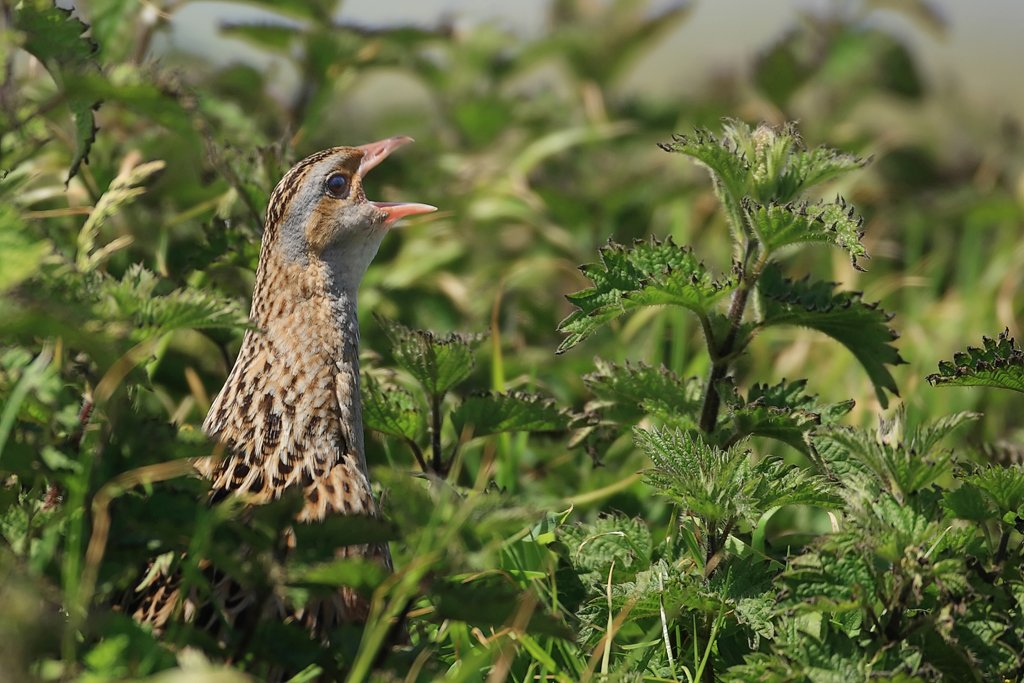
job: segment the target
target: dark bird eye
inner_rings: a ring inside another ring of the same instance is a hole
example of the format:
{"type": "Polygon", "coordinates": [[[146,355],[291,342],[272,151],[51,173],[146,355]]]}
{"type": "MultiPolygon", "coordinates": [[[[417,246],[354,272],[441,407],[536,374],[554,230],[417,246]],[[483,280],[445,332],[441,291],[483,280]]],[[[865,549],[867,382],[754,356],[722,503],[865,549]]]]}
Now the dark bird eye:
{"type": "Polygon", "coordinates": [[[345,175],[340,173],[336,173],[329,176],[326,181],[325,186],[326,192],[333,197],[339,199],[343,199],[347,197],[349,192],[349,178],[345,175]]]}

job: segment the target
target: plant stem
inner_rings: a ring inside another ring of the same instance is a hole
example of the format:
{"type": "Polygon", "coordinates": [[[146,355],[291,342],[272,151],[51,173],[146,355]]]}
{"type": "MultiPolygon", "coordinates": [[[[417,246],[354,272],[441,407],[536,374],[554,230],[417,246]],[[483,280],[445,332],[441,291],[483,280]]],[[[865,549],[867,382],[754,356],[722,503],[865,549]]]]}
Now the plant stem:
{"type": "Polygon", "coordinates": [[[1002,532],[998,547],[994,557],[994,562],[998,565],[1002,564],[1005,560],[1007,556],[1008,544],[1010,537],[1010,530],[1006,529],[1002,532]]]}
{"type": "Polygon", "coordinates": [[[428,467],[423,455],[422,449],[420,447],[414,440],[410,439],[405,440],[411,450],[415,458],[417,463],[425,474],[428,470],[428,467]]]}
{"type": "Polygon", "coordinates": [[[440,476],[444,476],[444,465],[441,444],[441,394],[433,394],[431,397],[431,418],[432,422],[431,429],[432,465],[433,471],[440,476]]]}
{"type": "Polygon", "coordinates": [[[766,252],[759,255],[754,263],[750,263],[752,255],[758,251],[756,242],[749,242],[739,275],[739,285],[732,298],[727,316],[730,328],[718,348],[711,347],[714,342],[709,335],[708,342],[712,357],[712,366],[705,393],[699,425],[702,432],[709,433],[714,430],[720,407],[720,396],[716,385],[725,378],[729,370],[746,307],[751,293],[766,261],[766,252]]]}

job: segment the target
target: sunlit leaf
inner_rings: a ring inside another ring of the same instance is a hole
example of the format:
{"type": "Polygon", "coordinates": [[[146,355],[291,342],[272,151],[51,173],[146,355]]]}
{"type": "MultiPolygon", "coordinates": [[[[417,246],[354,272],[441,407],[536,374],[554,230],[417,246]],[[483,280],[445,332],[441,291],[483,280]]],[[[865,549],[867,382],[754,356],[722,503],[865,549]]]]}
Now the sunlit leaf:
{"type": "Polygon", "coordinates": [[[659,146],[666,151],[690,156],[710,171],[718,194],[729,210],[739,209],[739,204],[748,193],[750,166],[749,161],[728,135],[720,139],[708,130],[698,129],[691,135],[674,135],[672,143],[661,143],[659,146]]]}
{"type": "Polygon", "coordinates": [[[157,276],[140,265],[132,265],[120,280],[105,279],[99,288],[97,309],[110,319],[131,321],[133,329],[132,336],[139,339],[177,329],[199,329],[219,327],[243,328],[249,325],[248,316],[235,301],[222,299],[209,291],[192,288],[180,288],[169,291],[157,276]],[[167,293],[160,294],[158,289],[164,289],[167,293]]]}
{"type": "Polygon", "coordinates": [[[0,205],[0,253],[4,254],[4,258],[0,260],[0,293],[18,284],[33,275],[43,259],[52,250],[48,241],[33,239],[24,228],[24,224],[15,208],[8,204],[0,205]]]}
{"type": "Polygon", "coordinates": [[[764,246],[771,252],[788,245],[812,242],[823,243],[839,247],[847,251],[855,268],[862,270],[857,259],[867,258],[867,252],[861,242],[863,219],[856,214],[854,208],[840,198],[835,203],[801,204],[776,204],[760,205],[752,201],[744,202],[752,226],[764,246]]]}
{"type": "MultiPolygon", "coordinates": [[[[144,184],[165,167],[164,161],[158,161],[126,164],[120,173],[111,181],[109,186],[96,203],[79,232],[77,248],[76,264],[81,271],[90,271],[96,268],[118,248],[117,240],[97,250],[95,242],[101,228],[110,218],[145,192],[144,184]]],[[[124,247],[131,242],[125,240],[124,247]]]]}
{"type": "Polygon", "coordinates": [[[758,203],[785,205],[813,186],[864,165],[866,160],[825,147],[806,149],[795,125],[790,124],[780,127],[762,124],[754,128],[737,119],[726,119],[723,124],[724,131],[721,138],[701,129],[692,136],[675,136],[673,143],[661,145],[664,150],[691,156],[710,169],[720,196],[730,214],[738,211],[740,203],[748,196],[758,203]]]}
{"type": "MultiPolygon", "coordinates": [[[[977,413],[958,413],[937,421],[919,425],[904,435],[883,421],[876,432],[856,428],[833,426],[818,433],[814,440],[820,455],[832,466],[837,459],[850,458],[855,468],[860,468],[868,478],[860,480],[871,488],[881,485],[887,487],[903,500],[950,473],[953,453],[938,447],[939,440],[948,435],[955,429],[979,417],[977,413]]],[[[845,469],[841,461],[837,472],[842,475],[845,469]]],[[[854,477],[842,477],[850,482],[854,477]]]]}
{"type": "Polygon", "coordinates": [[[955,353],[952,361],[940,361],[939,372],[927,376],[928,382],[935,386],[989,386],[1024,392],[1024,353],[1011,336],[1007,327],[995,340],[984,336],[982,347],[968,347],[967,351],[955,353]]]}
{"type": "Polygon", "coordinates": [[[865,166],[871,160],[824,147],[818,147],[808,150],[800,145],[792,154],[778,180],[777,201],[783,202],[789,201],[798,194],[814,186],[865,166]]]}
{"type": "Polygon", "coordinates": [[[578,308],[560,323],[559,330],[569,335],[558,348],[558,353],[562,353],[584,340],[604,324],[628,311],[639,307],[670,304],[683,307],[705,317],[713,305],[727,294],[735,284],[732,279],[716,280],[689,248],[676,245],[671,238],[661,241],[652,238],[648,241],[637,240],[631,248],[611,242],[600,250],[601,263],[582,266],[581,271],[594,283],[593,287],[566,297],[578,308]]]}
{"type": "Polygon", "coordinates": [[[826,480],[803,469],[788,465],[776,458],[766,458],[754,464],[748,452],[736,446],[724,450],[707,443],[697,436],[681,430],[635,428],[634,435],[635,442],[652,460],[654,467],[645,473],[645,479],[663,494],[675,500],[686,509],[712,523],[720,524],[737,518],[751,523],[770,508],[783,505],[797,504],[833,507],[839,502],[826,480]]]}
{"type": "MultiPolygon", "coordinates": [[[[14,10],[14,26],[25,34],[24,48],[39,60],[60,86],[77,81],[84,74],[99,74],[99,66],[92,60],[98,45],[85,35],[89,28],[75,17],[71,10],[61,8],[46,0],[26,0],[17,4],[14,10]]],[[[74,119],[75,137],[75,151],[71,159],[67,177],[68,181],[76,175],[82,162],[87,159],[96,135],[94,111],[99,105],[99,99],[87,96],[76,96],[72,92],[66,101],[74,119]]]]}

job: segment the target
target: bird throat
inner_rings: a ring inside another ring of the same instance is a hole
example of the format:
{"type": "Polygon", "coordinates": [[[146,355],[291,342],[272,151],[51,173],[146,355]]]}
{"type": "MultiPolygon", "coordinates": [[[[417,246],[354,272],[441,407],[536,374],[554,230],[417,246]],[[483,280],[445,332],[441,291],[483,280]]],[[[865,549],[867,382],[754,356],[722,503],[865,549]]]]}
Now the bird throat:
{"type": "Polygon", "coordinates": [[[366,471],[359,387],[359,339],[355,288],[337,285],[353,278],[338,278],[327,261],[313,260],[301,263],[265,254],[257,273],[251,317],[256,328],[247,332],[237,359],[220,394],[215,399],[202,428],[223,445],[223,457],[196,465],[200,472],[211,479],[214,497],[238,491],[261,503],[278,497],[291,486],[301,487],[307,502],[298,519],[318,520],[330,513],[377,514],[366,471]]]}

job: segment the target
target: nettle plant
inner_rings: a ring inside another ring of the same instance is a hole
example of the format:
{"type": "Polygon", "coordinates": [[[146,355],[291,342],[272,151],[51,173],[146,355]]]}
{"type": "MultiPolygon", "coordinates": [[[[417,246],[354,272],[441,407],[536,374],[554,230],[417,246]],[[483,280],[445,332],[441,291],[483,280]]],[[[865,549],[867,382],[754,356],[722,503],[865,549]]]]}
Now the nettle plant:
{"type": "Polygon", "coordinates": [[[445,478],[453,474],[463,447],[473,439],[500,434],[542,432],[565,432],[573,421],[572,413],[559,407],[549,398],[521,391],[468,393],[453,407],[446,399],[451,391],[467,380],[474,370],[476,349],[484,338],[481,334],[451,333],[443,336],[427,330],[409,328],[395,321],[377,317],[387,336],[388,350],[397,368],[371,370],[363,373],[362,386],[364,421],[368,429],[398,440],[408,447],[421,471],[445,478]]]}
{"type": "MultiPolygon", "coordinates": [[[[563,608],[579,616],[579,642],[592,651],[589,670],[693,681],[893,680],[908,681],[1019,679],[1024,667],[1024,477],[1019,450],[944,450],[941,440],[979,415],[960,413],[909,427],[902,407],[872,431],[838,424],[853,401],[826,404],[806,393],[804,380],[739,389],[729,375],[739,355],[770,325],[796,325],[821,331],[847,347],[864,366],[883,405],[896,388],[888,367],[900,363],[887,313],[831,283],[785,277],[777,259],[788,247],[820,242],[846,249],[856,266],[866,255],[859,240],[861,221],[844,201],[808,203],[799,198],[813,185],[860,167],[864,160],[825,149],[805,149],[794,129],[728,123],[721,139],[703,131],[662,147],[691,157],[708,167],[731,228],[736,257],[731,273],[716,277],[687,248],[656,240],[604,247],[600,264],[582,268],[595,286],[569,297],[579,308],[562,323],[567,350],[622,313],[645,306],[682,306],[700,319],[711,367],[708,378],[683,380],[664,368],[598,361],[597,371],[584,379],[595,395],[592,423],[609,430],[633,425],[634,441],[652,460],[645,480],[672,504],[673,514],[660,541],[644,521],[618,514],[558,530],[560,558],[578,589],[562,597],[563,608]],[[806,455],[806,468],[772,455],[756,456],[747,446],[750,437],[765,437],[790,445],[806,455]],[[768,523],[786,506],[798,535],[772,538],[768,523]]],[[[934,385],[978,385],[1024,391],[1024,354],[1005,333],[946,361],[928,379],[934,385]]]]}
{"type": "Polygon", "coordinates": [[[888,325],[891,316],[855,292],[837,290],[835,283],[787,277],[780,260],[801,245],[823,244],[845,249],[856,268],[868,256],[860,240],[863,221],[846,201],[808,201],[805,195],[819,184],[862,167],[866,160],[826,148],[806,149],[794,127],[751,126],[728,120],[720,137],[706,131],[676,137],[662,149],[691,157],[709,169],[735,246],[731,271],[716,275],[687,247],[651,238],[628,247],[612,243],[601,250],[601,262],[581,268],[594,286],[568,297],[578,308],[559,326],[568,336],[558,351],[565,352],[620,315],[647,306],[679,306],[693,313],[700,323],[711,367],[707,378],[681,379],[666,369],[639,364],[614,365],[599,360],[597,371],[584,379],[598,398],[594,405],[600,423],[607,425],[660,424],[634,428],[634,441],[653,461],[645,479],[672,502],[677,513],[665,541],[654,544],[649,529],[624,517],[608,517],[591,526],[565,533],[566,556],[590,585],[590,599],[582,606],[582,636],[611,652],[614,640],[625,645],[624,658],[662,675],[712,678],[716,669],[742,662],[744,654],[758,649],[759,639],[775,637],[776,580],[785,565],[766,548],[766,524],[782,506],[840,507],[842,484],[821,459],[815,439],[851,409],[854,401],[826,404],[806,392],[804,380],[739,388],[730,376],[734,365],[762,329],[783,325],[815,329],[838,341],[857,357],[872,381],[882,406],[897,388],[888,367],[904,362],[892,343],[898,336],[888,325]],[[796,448],[820,466],[821,472],[793,465],[776,456],[753,457],[747,443],[752,436],[773,438],[796,448]],[[660,640],[662,645],[638,648],[636,643],[660,640]],[[610,618],[625,611],[629,621],[610,618]]]}

